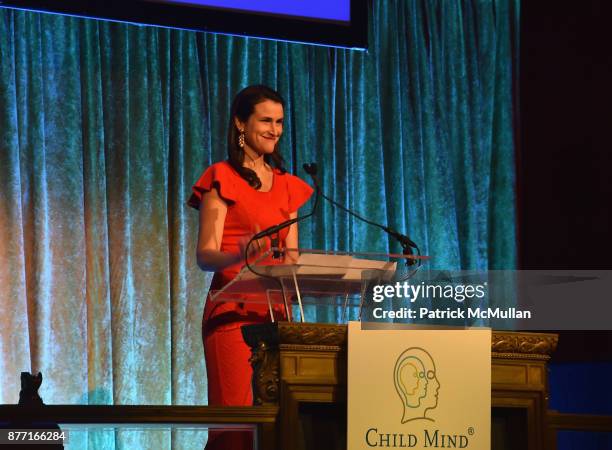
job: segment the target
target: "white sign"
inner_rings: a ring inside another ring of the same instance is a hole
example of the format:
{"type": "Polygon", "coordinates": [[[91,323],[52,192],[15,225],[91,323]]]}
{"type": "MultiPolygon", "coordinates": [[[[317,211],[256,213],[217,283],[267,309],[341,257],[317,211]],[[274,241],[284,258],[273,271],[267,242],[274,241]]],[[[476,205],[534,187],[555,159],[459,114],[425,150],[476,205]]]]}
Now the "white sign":
{"type": "Polygon", "coordinates": [[[404,329],[362,330],[360,322],[350,322],[349,326],[348,345],[348,448],[352,450],[379,448],[410,448],[414,449],[445,448],[462,448],[472,450],[490,450],[491,406],[491,330],[486,328],[452,330],[446,329],[404,329]]]}

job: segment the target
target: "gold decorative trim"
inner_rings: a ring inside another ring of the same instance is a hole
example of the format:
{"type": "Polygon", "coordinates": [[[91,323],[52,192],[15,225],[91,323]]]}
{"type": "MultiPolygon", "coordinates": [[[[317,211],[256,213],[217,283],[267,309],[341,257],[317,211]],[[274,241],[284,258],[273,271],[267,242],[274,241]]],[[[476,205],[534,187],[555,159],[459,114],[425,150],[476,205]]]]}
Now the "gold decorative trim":
{"type": "Polygon", "coordinates": [[[339,346],[331,345],[312,345],[306,344],[308,345],[298,344],[280,344],[280,349],[284,351],[301,351],[299,352],[308,351],[317,351],[332,352],[339,353],[344,349],[339,346]]]}
{"type": "Polygon", "coordinates": [[[531,355],[532,357],[549,358],[556,348],[558,341],[558,336],[554,334],[532,333],[508,332],[493,332],[492,337],[492,353],[497,354],[510,355],[517,358],[517,355],[531,355]]]}
{"type": "MultiPolygon", "coordinates": [[[[311,348],[338,347],[345,350],[347,342],[347,325],[327,324],[297,323],[282,322],[278,324],[279,340],[284,349],[288,345],[314,346],[311,348]]],[[[549,357],[557,347],[558,336],[553,334],[518,332],[493,331],[492,336],[492,350],[494,354],[512,355],[517,354],[524,355],[545,356],[549,357]]]]}
{"type": "Polygon", "coordinates": [[[280,344],[306,345],[323,346],[334,346],[346,348],[347,340],[347,325],[325,324],[299,323],[293,323],[281,322],[278,327],[280,344]]]}
{"type": "Polygon", "coordinates": [[[494,359],[504,359],[523,360],[544,361],[548,361],[551,357],[547,355],[528,354],[510,353],[500,353],[492,352],[491,356],[494,359]]]}
{"type": "Polygon", "coordinates": [[[252,388],[253,386],[253,401],[255,405],[273,405],[278,403],[279,399],[279,395],[280,377],[279,373],[280,357],[278,347],[268,345],[262,339],[255,348],[252,348],[252,355],[249,361],[253,369],[252,388]]]}

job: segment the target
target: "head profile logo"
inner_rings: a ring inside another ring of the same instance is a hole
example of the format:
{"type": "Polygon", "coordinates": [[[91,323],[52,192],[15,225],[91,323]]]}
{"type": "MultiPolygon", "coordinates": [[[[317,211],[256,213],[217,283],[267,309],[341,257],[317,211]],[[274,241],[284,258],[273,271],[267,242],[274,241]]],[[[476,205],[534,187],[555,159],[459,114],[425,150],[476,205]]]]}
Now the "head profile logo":
{"type": "Polygon", "coordinates": [[[427,351],[419,347],[411,347],[402,352],[395,363],[394,374],[394,384],[403,406],[403,413],[401,423],[417,420],[428,420],[433,422],[434,419],[427,417],[427,413],[437,407],[440,384],[436,376],[436,370],[433,358],[427,351]]]}

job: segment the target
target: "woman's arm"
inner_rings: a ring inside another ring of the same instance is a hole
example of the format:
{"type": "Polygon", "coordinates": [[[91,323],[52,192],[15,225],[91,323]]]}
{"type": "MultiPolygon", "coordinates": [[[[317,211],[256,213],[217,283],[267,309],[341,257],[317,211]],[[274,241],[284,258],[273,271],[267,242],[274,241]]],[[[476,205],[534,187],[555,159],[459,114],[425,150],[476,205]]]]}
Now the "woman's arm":
{"type": "Polygon", "coordinates": [[[220,198],[216,189],[211,189],[211,191],[204,193],[201,200],[199,211],[199,227],[197,249],[197,263],[200,268],[205,271],[219,271],[242,260],[241,255],[236,255],[220,251],[220,247],[223,233],[224,224],[227,212],[227,204],[220,198]]]}
{"type": "MultiPolygon", "coordinates": [[[[285,244],[286,248],[298,248],[298,224],[294,222],[289,228],[288,234],[285,240],[285,244]]],[[[297,251],[291,251],[285,253],[284,264],[296,264],[299,256],[297,251]]],[[[290,219],[293,219],[297,217],[297,212],[290,213],[290,219]]]]}

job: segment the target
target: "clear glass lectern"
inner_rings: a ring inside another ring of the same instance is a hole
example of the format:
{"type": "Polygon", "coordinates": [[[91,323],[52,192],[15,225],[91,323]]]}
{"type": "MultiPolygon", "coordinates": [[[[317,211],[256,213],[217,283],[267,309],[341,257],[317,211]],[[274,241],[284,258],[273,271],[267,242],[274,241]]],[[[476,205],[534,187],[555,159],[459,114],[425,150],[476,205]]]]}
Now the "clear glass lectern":
{"type": "Polygon", "coordinates": [[[397,261],[389,261],[390,259],[405,260],[418,260],[426,257],[409,255],[376,253],[343,252],[296,249],[286,249],[286,251],[298,252],[299,256],[295,264],[261,264],[260,262],[279,249],[271,249],[248,267],[244,267],[238,275],[222,289],[210,292],[210,301],[218,302],[267,303],[272,321],[275,321],[274,315],[275,305],[282,305],[289,321],[293,320],[290,306],[296,303],[300,314],[300,321],[304,321],[304,304],[342,304],[342,322],[348,308],[358,306],[361,312],[367,287],[373,283],[388,282],[398,275],[397,261]]]}

